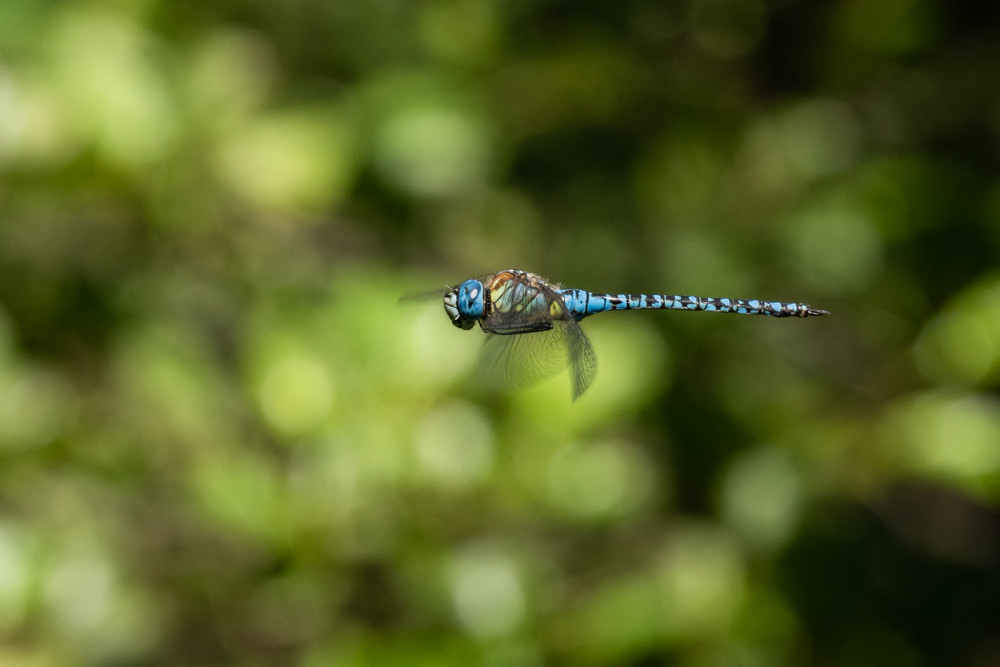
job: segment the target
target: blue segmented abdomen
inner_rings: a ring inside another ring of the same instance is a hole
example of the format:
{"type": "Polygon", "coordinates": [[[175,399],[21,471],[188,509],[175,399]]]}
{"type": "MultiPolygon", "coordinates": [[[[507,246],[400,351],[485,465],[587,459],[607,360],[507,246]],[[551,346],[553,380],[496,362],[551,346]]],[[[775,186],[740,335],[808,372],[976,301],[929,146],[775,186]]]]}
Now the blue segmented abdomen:
{"type": "Polygon", "coordinates": [[[667,309],[760,315],[776,317],[806,317],[827,314],[824,310],[813,309],[805,304],[753,299],[749,300],[673,295],[619,294],[597,294],[578,289],[563,289],[559,290],[568,309],[576,320],[598,313],[613,310],[650,309],[667,309]]]}

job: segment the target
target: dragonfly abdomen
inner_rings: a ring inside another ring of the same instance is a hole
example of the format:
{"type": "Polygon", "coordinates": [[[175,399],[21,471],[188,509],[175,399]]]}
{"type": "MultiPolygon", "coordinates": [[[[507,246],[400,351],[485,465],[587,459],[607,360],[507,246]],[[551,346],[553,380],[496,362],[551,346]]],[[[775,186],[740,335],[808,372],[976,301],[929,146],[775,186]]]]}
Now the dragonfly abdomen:
{"type": "Polygon", "coordinates": [[[776,317],[806,317],[827,314],[827,311],[812,308],[805,304],[787,302],[704,297],[674,295],[618,294],[597,294],[577,289],[565,289],[560,291],[568,310],[578,320],[597,313],[615,310],[648,309],[667,309],[760,315],[776,317]]]}

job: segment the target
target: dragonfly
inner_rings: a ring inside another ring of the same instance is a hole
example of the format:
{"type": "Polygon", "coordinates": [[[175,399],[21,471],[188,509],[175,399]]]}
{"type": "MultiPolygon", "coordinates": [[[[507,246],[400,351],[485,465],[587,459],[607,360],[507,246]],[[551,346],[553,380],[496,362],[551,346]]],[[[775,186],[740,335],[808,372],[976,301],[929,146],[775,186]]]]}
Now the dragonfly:
{"type": "Polygon", "coordinates": [[[597,357],[579,322],[588,316],[607,311],[646,309],[664,309],[803,318],[825,315],[829,312],[805,304],[790,302],[653,294],[605,294],[561,287],[533,273],[510,269],[464,281],[456,287],[449,287],[443,298],[444,308],[454,326],[468,331],[477,324],[489,335],[484,346],[484,364],[497,369],[504,384],[513,387],[525,386],[555,374],[569,366],[574,400],[580,397],[593,382],[597,369],[597,357]]]}

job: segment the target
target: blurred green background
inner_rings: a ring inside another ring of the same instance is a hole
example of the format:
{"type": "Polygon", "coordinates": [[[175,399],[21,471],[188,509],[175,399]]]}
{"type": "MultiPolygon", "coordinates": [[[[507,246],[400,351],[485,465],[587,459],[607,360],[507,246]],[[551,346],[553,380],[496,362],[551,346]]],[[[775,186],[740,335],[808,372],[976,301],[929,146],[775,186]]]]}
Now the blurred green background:
{"type": "Polygon", "coordinates": [[[1000,6],[967,1],[639,0],[127,1],[4,0],[0,7],[0,663],[7,665],[886,665],[1000,665],[1000,6]],[[482,333],[455,330],[437,301],[397,304],[398,296],[510,267],[533,271],[575,288],[804,301],[833,314],[806,322],[662,312],[599,315],[584,323],[602,364],[593,388],[572,404],[566,374],[521,393],[487,393],[473,382],[482,333]]]}

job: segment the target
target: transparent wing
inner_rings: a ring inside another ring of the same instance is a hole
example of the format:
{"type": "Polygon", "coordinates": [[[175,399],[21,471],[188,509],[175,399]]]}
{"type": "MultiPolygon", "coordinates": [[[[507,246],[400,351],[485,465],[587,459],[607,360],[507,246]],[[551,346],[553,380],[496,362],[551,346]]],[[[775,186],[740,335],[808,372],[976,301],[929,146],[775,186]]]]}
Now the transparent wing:
{"type": "Polygon", "coordinates": [[[423,301],[443,298],[445,294],[449,292],[452,288],[446,285],[438,288],[405,293],[398,298],[398,303],[403,303],[413,301],[423,301]]]}
{"type": "MultiPolygon", "coordinates": [[[[402,303],[410,301],[417,301],[439,299],[444,297],[444,295],[452,290],[453,286],[445,284],[440,287],[406,292],[399,298],[398,302],[402,303]]],[[[477,277],[476,279],[484,283],[489,280],[490,274],[477,277]]],[[[456,285],[462,281],[459,281],[456,285]]]]}
{"type": "Polygon", "coordinates": [[[486,381],[495,381],[509,388],[523,388],[556,374],[569,365],[574,399],[583,394],[596,376],[597,359],[589,340],[576,322],[571,319],[550,322],[551,329],[514,335],[489,335],[483,349],[482,364],[486,381]]]}
{"type": "Polygon", "coordinates": [[[566,342],[573,384],[573,396],[574,400],[583,394],[594,380],[597,370],[597,357],[589,340],[575,320],[570,319],[562,322],[562,327],[566,333],[566,342]]]}
{"type": "Polygon", "coordinates": [[[567,360],[565,343],[557,328],[546,331],[513,335],[488,335],[482,350],[481,364],[483,377],[489,384],[494,382],[511,389],[524,388],[556,374],[566,367],[567,360]]]}

